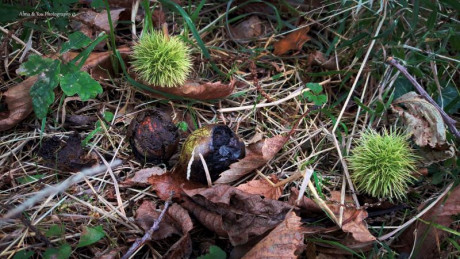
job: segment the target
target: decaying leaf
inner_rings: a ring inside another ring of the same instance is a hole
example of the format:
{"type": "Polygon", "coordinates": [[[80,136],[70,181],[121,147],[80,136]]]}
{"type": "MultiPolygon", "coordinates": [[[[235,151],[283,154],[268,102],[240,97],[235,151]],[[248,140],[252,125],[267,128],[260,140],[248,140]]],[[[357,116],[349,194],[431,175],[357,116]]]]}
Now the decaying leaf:
{"type": "Polygon", "coordinates": [[[296,216],[294,212],[290,212],[283,221],[264,238],[246,254],[242,257],[247,259],[252,258],[297,258],[304,248],[303,244],[304,238],[302,231],[300,217],[296,216]]]}
{"type": "Polygon", "coordinates": [[[12,128],[29,115],[33,110],[32,104],[32,100],[29,93],[30,89],[37,79],[37,76],[33,76],[10,88],[5,92],[3,94],[8,110],[7,112],[0,112],[0,131],[8,130],[12,128]]]}
{"type": "MultiPolygon", "coordinates": [[[[351,233],[353,237],[356,241],[363,242],[370,242],[376,239],[369,231],[367,227],[367,224],[364,220],[367,218],[368,214],[366,210],[349,207],[345,207],[343,214],[342,229],[344,232],[351,233]]],[[[329,207],[338,219],[339,218],[341,205],[331,204],[330,203],[329,207]]],[[[337,191],[331,191],[331,200],[337,201],[341,201],[341,193],[337,191]]],[[[348,195],[345,199],[345,202],[349,202],[353,200],[348,195]]]]}
{"type": "Polygon", "coordinates": [[[395,100],[392,105],[392,110],[400,116],[411,134],[412,134],[416,144],[422,147],[427,146],[436,147],[443,146],[446,142],[446,131],[443,120],[438,110],[421,96],[413,92],[409,92],[395,100]]]}
{"type": "Polygon", "coordinates": [[[142,186],[146,186],[150,184],[148,179],[152,176],[157,175],[163,175],[167,171],[161,167],[155,166],[150,168],[145,168],[138,171],[135,174],[132,178],[129,178],[119,184],[122,187],[142,186]]]}
{"type": "Polygon", "coordinates": [[[263,199],[258,195],[249,194],[227,185],[220,185],[209,188],[202,188],[191,190],[183,190],[188,197],[184,197],[184,202],[182,206],[191,212],[204,226],[222,236],[228,237],[233,246],[244,244],[250,239],[260,235],[273,228],[283,221],[286,213],[293,207],[284,202],[268,199],[263,199]]]}
{"type": "Polygon", "coordinates": [[[87,155],[87,153],[82,147],[81,143],[82,141],[80,136],[78,133],[74,133],[74,134],[68,137],[65,142],[61,141],[58,137],[53,137],[42,141],[42,144],[37,154],[42,157],[47,165],[52,168],[57,168],[61,170],[66,171],[76,172],[94,165],[97,163],[97,158],[93,154],[87,155]]]}
{"type": "Polygon", "coordinates": [[[312,200],[304,195],[298,204],[297,203],[297,199],[299,194],[299,190],[297,188],[293,187],[291,189],[291,193],[288,200],[288,203],[294,206],[295,206],[299,207],[302,213],[306,213],[308,214],[315,213],[313,214],[319,213],[323,213],[322,209],[312,200]]]}
{"type": "Polygon", "coordinates": [[[317,50],[309,54],[307,61],[307,67],[310,67],[316,65],[324,68],[330,70],[336,70],[337,68],[335,57],[331,57],[328,59],[326,59],[325,54],[324,54],[320,51],[317,50]]]}
{"type": "Polygon", "coordinates": [[[239,40],[253,38],[260,36],[262,33],[262,22],[257,15],[252,15],[247,19],[243,21],[237,25],[233,27],[230,27],[230,29],[234,39],[239,40]]]}
{"type": "MultiPolygon", "coordinates": [[[[193,224],[187,211],[179,205],[174,203],[168,209],[163,220],[159,223],[159,228],[152,236],[152,240],[160,240],[173,235],[182,235],[182,238],[177,241],[169,250],[167,254],[169,258],[188,258],[192,252],[191,241],[189,231],[193,228],[193,224]],[[173,257],[179,255],[181,257],[173,257]]],[[[152,227],[154,221],[160,216],[160,211],[156,210],[155,202],[145,200],[141,205],[136,212],[136,223],[146,231],[152,227]]]]}
{"type": "MultiPolygon", "coordinates": [[[[110,79],[110,77],[115,77],[112,64],[110,58],[112,51],[106,51],[102,52],[92,52],[88,57],[81,69],[81,71],[87,71],[91,75],[93,79],[97,80],[104,79],[110,79]]],[[[126,46],[122,46],[117,49],[120,53],[123,59],[127,59],[131,52],[130,48],[126,46]]],[[[71,60],[81,53],[78,52],[68,52],[62,55],[62,59],[67,62],[71,60]]]]}
{"type": "Polygon", "coordinates": [[[257,142],[246,147],[246,156],[239,161],[230,165],[230,169],[223,172],[220,177],[215,183],[226,184],[234,181],[238,179],[265,164],[273,158],[281,149],[284,145],[288,139],[286,136],[277,135],[277,136],[268,139],[264,139],[257,142]]]}
{"type": "Polygon", "coordinates": [[[419,160],[419,164],[420,163],[424,166],[428,166],[434,163],[444,161],[451,158],[455,156],[455,149],[453,145],[446,145],[442,147],[434,149],[432,148],[427,147],[423,147],[417,150],[416,149],[416,154],[422,158],[420,159],[419,160]]]}
{"type": "MultiPolygon", "coordinates": [[[[263,179],[256,179],[258,180],[253,180],[244,184],[239,185],[237,188],[238,189],[251,194],[257,194],[265,197],[270,199],[277,200],[282,194],[282,186],[275,187],[270,184],[267,180],[263,179]]],[[[271,177],[271,179],[273,183],[278,183],[278,179],[274,173],[271,177]]]]}
{"type": "MultiPolygon", "coordinates": [[[[396,246],[400,252],[413,253],[413,258],[429,259],[430,258],[444,258],[442,249],[439,246],[448,234],[448,233],[439,228],[440,227],[454,228],[451,225],[455,220],[454,216],[460,214],[460,186],[456,186],[454,190],[449,193],[447,199],[442,199],[426,213],[420,218],[426,222],[419,221],[415,222],[407,229],[403,233],[400,238],[400,242],[396,246]],[[430,225],[430,223],[437,224],[438,226],[430,225]]],[[[418,208],[421,210],[426,207],[427,204],[423,204],[418,208]]]]}
{"type": "MultiPolygon", "coordinates": [[[[153,89],[158,91],[175,95],[187,98],[199,100],[208,100],[225,98],[232,93],[235,87],[236,80],[232,79],[228,84],[221,83],[220,81],[212,83],[208,82],[202,83],[204,82],[187,81],[183,86],[175,87],[166,87],[154,86],[149,84],[144,81],[139,80],[136,75],[132,75],[136,80],[141,82],[144,84],[149,86],[153,89]]],[[[149,93],[150,95],[158,97],[164,97],[162,96],[149,93]]]]}
{"type": "Polygon", "coordinates": [[[274,43],[274,52],[272,52],[276,55],[282,55],[291,50],[301,50],[304,44],[311,39],[307,34],[309,32],[310,28],[311,27],[306,26],[306,27],[301,28],[290,33],[284,38],[274,43]]]}
{"type": "MultiPolygon", "coordinates": [[[[110,33],[110,27],[107,12],[105,10],[99,13],[96,12],[91,9],[87,9],[73,17],[73,21],[71,24],[72,29],[76,31],[80,31],[84,34],[93,40],[103,31],[110,33]]],[[[117,9],[111,9],[110,14],[113,26],[116,27],[121,13],[126,9],[124,8],[117,9]]],[[[99,44],[96,48],[98,50],[102,50],[106,42],[104,41],[99,44]]]]}

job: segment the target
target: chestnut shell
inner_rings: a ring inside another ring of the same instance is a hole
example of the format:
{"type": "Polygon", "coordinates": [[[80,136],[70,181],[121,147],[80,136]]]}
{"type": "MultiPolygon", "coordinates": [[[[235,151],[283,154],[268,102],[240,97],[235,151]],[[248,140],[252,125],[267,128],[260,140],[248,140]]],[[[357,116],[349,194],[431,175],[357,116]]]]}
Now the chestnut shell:
{"type": "Polygon", "coordinates": [[[230,164],[234,163],[245,156],[245,146],[243,141],[226,125],[208,125],[193,132],[185,141],[181,154],[179,165],[181,169],[180,171],[186,174],[187,172],[187,168],[193,153],[193,160],[191,164],[189,179],[191,181],[207,184],[206,175],[203,165],[199,155],[201,153],[202,154],[210,173],[211,181],[217,180],[222,172],[229,169],[230,164]]]}
{"type": "Polygon", "coordinates": [[[128,129],[128,137],[135,157],[142,163],[149,163],[158,164],[163,163],[167,164],[172,155],[176,152],[179,141],[179,135],[178,128],[173,123],[170,117],[163,112],[154,109],[149,111],[143,112],[136,116],[131,123],[128,129]]]}

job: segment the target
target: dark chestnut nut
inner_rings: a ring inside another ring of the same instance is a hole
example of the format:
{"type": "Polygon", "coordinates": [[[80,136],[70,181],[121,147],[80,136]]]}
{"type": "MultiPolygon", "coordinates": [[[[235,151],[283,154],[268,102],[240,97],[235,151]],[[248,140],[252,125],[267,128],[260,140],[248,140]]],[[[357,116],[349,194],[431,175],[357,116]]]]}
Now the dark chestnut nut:
{"type": "Polygon", "coordinates": [[[206,175],[200,155],[201,154],[205,161],[209,171],[211,181],[215,181],[223,171],[227,170],[231,164],[237,161],[245,156],[245,145],[233,131],[227,125],[208,125],[194,131],[185,141],[181,153],[178,167],[180,172],[185,173],[188,180],[206,184],[207,180],[206,175]]]}
{"type": "Polygon", "coordinates": [[[163,112],[156,110],[151,110],[138,114],[131,123],[128,130],[128,135],[131,146],[135,156],[140,162],[145,163],[147,162],[156,164],[163,163],[167,164],[168,161],[177,149],[179,141],[179,135],[178,128],[173,123],[168,115],[163,112]]]}

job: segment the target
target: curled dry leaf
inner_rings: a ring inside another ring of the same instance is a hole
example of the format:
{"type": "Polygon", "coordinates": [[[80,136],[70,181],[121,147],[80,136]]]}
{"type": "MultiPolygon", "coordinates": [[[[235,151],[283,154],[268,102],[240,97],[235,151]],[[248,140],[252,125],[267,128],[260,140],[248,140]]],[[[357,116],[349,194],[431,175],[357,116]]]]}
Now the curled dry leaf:
{"type": "MultiPolygon", "coordinates": [[[[454,190],[449,193],[447,199],[442,199],[426,213],[420,218],[426,222],[417,221],[403,232],[397,245],[399,252],[413,253],[413,258],[429,259],[430,258],[448,258],[444,253],[444,257],[441,249],[439,246],[447,235],[450,234],[440,229],[439,225],[448,228],[454,228],[450,225],[455,221],[454,217],[460,213],[460,186],[456,186],[454,190]],[[437,224],[438,226],[430,225],[430,223],[437,224]]],[[[419,208],[420,212],[428,204],[423,204],[419,208]]]]}
{"type": "Polygon", "coordinates": [[[421,96],[413,92],[409,92],[395,100],[392,105],[392,110],[400,116],[411,134],[412,134],[416,144],[422,147],[426,146],[437,147],[443,146],[446,142],[446,131],[442,117],[438,110],[421,96]],[[405,109],[401,107],[403,105],[405,109]]]}
{"type": "MultiPolygon", "coordinates": [[[[73,16],[73,21],[71,24],[72,29],[76,31],[80,31],[84,34],[90,38],[94,40],[102,31],[109,33],[110,31],[110,27],[107,12],[105,10],[99,13],[96,12],[91,9],[87,9],[81,12],[74,17],[73,16]]],[[[126,9],[124,8],[117,9],[111,9],[110,14],[113,26],[116,27],[121,13],[126,9]]],[[[103,49],[103,48],[106,43],[105,41],[97,45],[96,49],[99,50],[103,49]]]]}
{"type": "MultiPolygon", "coordinates": [[[[159,229],[152,235],[152,240],[160,240],[176,234],[177,235],[182,235],[182,237],[168,250],[166,258],[188,258],[192,251],[191,240],[189,232],[193,227],[192,221],[187,211],[178,204],[172,204],[167,211],[165,216],[159,225],[159,229]],[[179,257],[173,257],[175,256],[181,256],[179,257]]],[[[156,210],[155,202],[145,200],[141,205],[136,212],[136,223],[147,232],[161,213],[156,210]]]]}
{"type": "Polygon", "coordinates": [[[285,216],[292,207],[284,202],[268,199],[263,199],[258,195],[248,194],[234,187],[226,185],[220,185],[209,188],[202,188],[191,190],[183,190],[188,197],[184,197],[183,207],[190,211],[204,226],[221,236],[228,237],[233,246],[244,244],[251,238],[261,235],[275,227],[284,220],[285,216]]]}
{"type": "Polygon", "coordinates": [[[260,36],[262,33],[262,22],[257,15],[252,15],[247,19],[243,21],[237,25],[233,27],[230,27],[230,30],[234,39],[239,40],[254,38],[260,36]]]}
{"type": "Polygon", "coordinates": [[[30,89],[37,79],[37,76],[33,76],[10,88],[5,92],[3,94],[8,111],[0,113],[0,131],[8,130],[12,128],[25,118],[33,111],[32,100],[29,93],[30,89]]]}
{"type": "Polygon", "coordinates": [[[219,179],[217,179],[215,183],[226,184],[234,181],[238,179],[265,164],[273,158],[281,149],[287,141],[289,137],[278,135],[268,139],[263,139],[257,142],[246,147],[246,156],[239,161],[230,165],[230,169],[227,170],[222,173],[219,179]]]}
{"type": "Polygon", "coordinates": [[[300,217],[296,216],[294,212],[290,212],[283,221],[264,238],[246,254],[242,258],[291,258],[297,258],[304,248],[303,244],[304,238],[302,231],[300,217]]]}
{"type": "Polygon", "coordinates": [[[309,67],[315,65],[322,67],[328,70],[336,70],[337,68],[335,57],[331,57],[328,59],[326,59],[325,55],[320,51],[317,50],[309,54],[307,61],[307,66],[309,67]]]}
{"type": "Polygon", "coordinates": [[[309,32],[310,28],[311,27],[306,26],[306,27],[301,28],[294,31],[290,33],[284,38],[274,43],[274,52],[272,52],[276,55],[282,55],[291,50],[301,50],[304,44],[311,39],[307,34],[309,32]]]}
{"type": "Polygon", "coordinates": [[[129,178],[124,181],[120,183],[120,187],[145,186],[146,186],[150,184],[148,179],[152,176],[157,175],[162,175],[166,173],[165,169],[161,168],[162,167],[154,166],[156,167],[146,168],[142,169],[136,172],[134,176],[131,178],[129,178]]]}
{"type": "MultiPolygon", "coordinates": [[[[137,78],[136,80],[141,82],[144,84],[149,86],[153,89],[158,91],[196,100],[208,100],[225,98],[232,93],[235,87],[236,80],[232,79],[228,84],[221,83],[220,81],[212,83],[208,82],[202,83],[204,82],[187,81],[183,86],[175,87],[166,87],[154,86],[149,84],[144,81],[141,81],[137,78]]],[[[164,96],[158,96],[149,92],[150,95],[160,97],[164,96]]],[[[138,76],[132,75],[136,78],[138,76]]]]}
{"type": "MultiPolygon", "coordinates": [[[[270,184],[266,179],[256,179],[258,180],[253,180],[244,184],[239,185],[237,188],[238,189],[251,194],[257,194],[273,200],[278,200],[279,198],[282,194],[282,186],[275,187],[270,184]]],[[[273,174],[270,178],[273,183],[277,183],[279,181],[277,177],[273,174]]]]}
{"type": "MultiPolygon", "coordinates": [[[[351,233],[353,237],[356,241],[363,242],[370,242],[376,239],[369,231],[367,227],[367,223],[364,221],[368,215],[367,211],[350,207],[344,207],[342,226],[342,229],[344,232],[351,233]]],[[[338,219],[340,215],[340,205],[330,204],[329,207],[338,219]]],[[[331,200],[337,201],[341,201],[341,193],[337,191],[331,191],[331,200]]],[[[351,197],[346,197],[345,202],[352,201],[351,197]]]]}

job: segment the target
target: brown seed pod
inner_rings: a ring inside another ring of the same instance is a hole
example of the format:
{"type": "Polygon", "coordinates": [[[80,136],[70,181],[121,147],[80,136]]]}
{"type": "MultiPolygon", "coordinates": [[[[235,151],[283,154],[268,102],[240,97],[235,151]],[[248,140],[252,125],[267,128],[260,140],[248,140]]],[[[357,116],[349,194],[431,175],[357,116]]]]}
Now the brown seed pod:
{"type": "Polygon", "coordinates": [[[245,145],[233,131],[227,125],[208,125],[196,130],[185,140],[181,153],[178,166],[178,172],[185,173],[188,180],[207,184],[206,174],[200,157],[200,153],[203,157],[209,170],[211,181],[215,181],[223,171],[227,170],[231,164],[237,161],[245,156],[245,145]]]}
{"type": "Polygon", "coordinates": [[[157,164],[162,163],[166,163],[176,151],[179,143],[179,134],[178,129],[172,122],[170,117],[163,112],[156,110],[151,110],[138,114],[136,117],[131,123],[128,130],[128,136],[135,156],[140,162],[145,163],[147,162],[157,164]]]}

